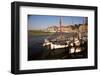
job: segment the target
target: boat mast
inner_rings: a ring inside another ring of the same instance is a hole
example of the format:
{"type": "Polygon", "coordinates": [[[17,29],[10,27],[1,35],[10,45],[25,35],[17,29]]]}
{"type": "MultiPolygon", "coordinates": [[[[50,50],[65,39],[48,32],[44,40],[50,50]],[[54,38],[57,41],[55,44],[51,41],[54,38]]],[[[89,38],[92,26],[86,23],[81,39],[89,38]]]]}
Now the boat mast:
{"type": "Polygon", "coordinates": [[[83,22],[84,25],[87,25],[88,22],[87,17],[84,17],[83,22]]]}
{"type": "Polygon", "coordinates": [[[62,17],[60,17],[60,32],[62,32],[62,17]]]}

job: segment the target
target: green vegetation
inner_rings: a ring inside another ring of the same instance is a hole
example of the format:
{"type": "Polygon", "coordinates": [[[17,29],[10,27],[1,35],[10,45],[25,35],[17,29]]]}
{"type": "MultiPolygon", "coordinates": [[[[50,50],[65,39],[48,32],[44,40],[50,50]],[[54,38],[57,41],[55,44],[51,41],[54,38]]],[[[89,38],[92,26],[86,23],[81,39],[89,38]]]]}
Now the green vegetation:
{"type": "Polygon", "coordinates": [[[31,36],[39,36],[43,35],[41,36],[46,35],[50,35],[54,33],[50,32],[46,32],[41,30],[28,30],[28,35],[31,36]]]}

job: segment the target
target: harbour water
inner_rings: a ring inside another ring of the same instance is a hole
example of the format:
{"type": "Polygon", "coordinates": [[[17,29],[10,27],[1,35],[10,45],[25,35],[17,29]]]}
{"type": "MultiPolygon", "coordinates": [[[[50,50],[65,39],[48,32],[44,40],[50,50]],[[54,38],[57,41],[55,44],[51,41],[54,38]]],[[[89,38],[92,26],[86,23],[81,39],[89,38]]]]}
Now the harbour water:
{"type": "Polygon", "coordinates": [[[43,46],[44,40],[47,36],[48,38],[48,35],[40,35],[38,36],[32,36],[28,37],[28,60],[44,60],[59,59],[72,59],[83,58],[87,58],[88,57],[87,54],[88,53],[87,50],[88,45],[87,47],[87,41],[84,45],[85,48],[83,52],[79,53],[77,53],[69,54],[69,48],[64,48],[56,49],[52,49],[52,50],[47,48],[43,46]]]}

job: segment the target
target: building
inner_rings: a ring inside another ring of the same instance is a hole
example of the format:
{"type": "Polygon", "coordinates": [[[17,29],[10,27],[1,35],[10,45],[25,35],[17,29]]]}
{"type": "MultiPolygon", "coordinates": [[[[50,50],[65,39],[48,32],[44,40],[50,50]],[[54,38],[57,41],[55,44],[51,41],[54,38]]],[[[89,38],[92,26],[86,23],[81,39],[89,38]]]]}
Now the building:
{"type": "Polygon", "coordinates": [[[88,28],[88,21],[87,17],[84,18],[83,23],[84,24],[80,24],[68,25],[62,25],[62,17],[60,17],[59,25],[55,26],[51,26],[46,29],[47,32],[67,32],[65,33],[74,32],[87,32],[88,28]]]}
{"type": "MultiPolygon", "coordinates": [[[[60,26],[56,27],[58,26],[51,26],[46,29],[48,33],[49,32],[60,32],[60,31],[68,33],[69,32],[76,32],[77,30],[78,29],[79,29],[80,32],[87,32],[88,30],[88,25],[80,24],[79,28],[74,27],[76,26],[73,25],[74,26],[71,25],[67,26],[69,25],[58,27],[60,26]]],[[[75,25],[77,26],[79,25],[75,25]]]]}

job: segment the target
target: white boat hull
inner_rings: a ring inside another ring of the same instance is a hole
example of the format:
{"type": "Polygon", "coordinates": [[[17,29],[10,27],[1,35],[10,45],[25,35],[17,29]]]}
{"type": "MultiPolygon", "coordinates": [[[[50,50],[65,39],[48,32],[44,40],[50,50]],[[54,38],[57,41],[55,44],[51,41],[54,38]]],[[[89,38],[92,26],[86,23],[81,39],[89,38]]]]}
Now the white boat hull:
{"type": "Polygon", "coordinates": [[[43,46],[47,46],[50,45],[50,49],[56,49],[68,47],[68,45],[60,45],[54,44],[50,42],[46,43],[44,43],[43,46]]]}

